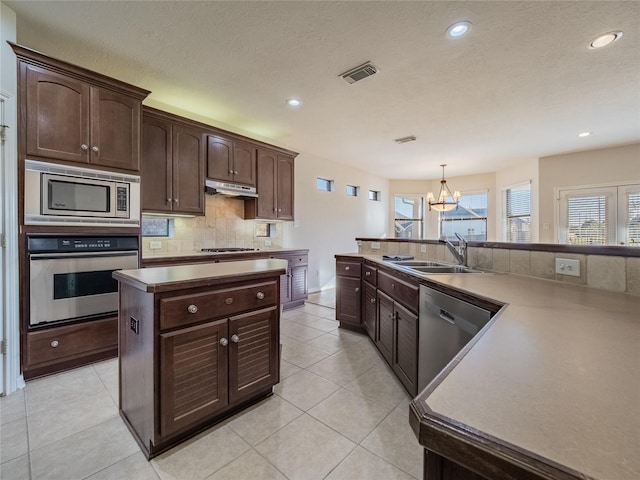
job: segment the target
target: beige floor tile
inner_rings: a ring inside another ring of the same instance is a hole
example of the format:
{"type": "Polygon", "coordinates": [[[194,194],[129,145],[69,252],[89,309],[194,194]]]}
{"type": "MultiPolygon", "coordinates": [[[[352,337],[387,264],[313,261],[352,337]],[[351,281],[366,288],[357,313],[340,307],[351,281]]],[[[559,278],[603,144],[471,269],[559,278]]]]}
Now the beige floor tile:
{"type": "Polygon", "coordinates": [[[281,325],[281,334],[291,337],[299,341],[303,342],[319,336],[324,334],[325,332],[302,325],[295,323],[290,323],[281,325]]]}
{"type": "Polygon", "coordinates": [[[19,389],[11,394],[0,398],[0,425],[18,420],[26,416],[25,400],[24,389],[19,389]]]}
{"type": "Polygon", "coordinates": [[[298,340],[288,336],[281,333],[280,338],[280,344],[284,346],[292,346],[300,344],[302,342],[298,340]]]}
{"type": "Polygon", "coordinates": [[[25,480],[30,478],[30,470],[29,455],[25,455],[4,463],[0,464],[0,479],[5,480],[25,480]]]}
{"type": "Polygon", "coordinates": [[[79,399],[86,399],[106,390],[92,366],[87,366],[40,379],[27,382],[25,395],[27,415],[51,409],[59,405],[64,405],[79,399]]]}
{"type": "Polygon", "coordinates": [[[274,395],[254,406],[237,414],[226,425],[236,432],[240,437],[251,445],[255,445],[292,421],[304,412],[278,396],[274,395]]]}
{"type": "Polygon", "coordinates": [[[298,366],[302,368],[305,368],[329,356],[331,353],[314,347],[304,343],[298,343],[297,345],[289,346],[283,346],[282,354],[282,358],[290,363],[298,366]]]}
{"type": "Polygon", "coordinates": [[[306,303],[309,304],[309,303],[323,306],[328,307],[335,312],[336,300],[336,289],[326,289],[321,291],[308,294],[308,299],[306,303]]]}
{"type": "Polygon", "coordinates": [[[54,480],[66,479],[64,480],[83,479],[114,464],[138,451],[138,446],[120,418],[118,417],[101,424],[92,427],[40,448],[31,451],[31,471],[33,480],[49,479],[54,480]]]}
{"type": "Polygon", "coordinates": [[[409,424],[408,417],[392,412],[387,418],[382,421],[374,431],[369,434],[361,444],[361,446],[391,463],[416,478],[422,478],[423,449],[417,440],[409,424]]]}
{"type": "Polygon", "coordinates": [[[306,414],[301,416],[256,446],[256,450],[290,479],[310,480],[323,478],[357,445],[306,414]]]}
{"type": "Polygon", "coordinates": [[[413,480],[414,478],[401,470],[365,449],[358,446],[326,478],[326,480],[396,480],[413,480]]]}
{"type": "Polygon", "coordinates": [[[138,452],[86,478],[86,480],[123,480],[127,479],[136,480],[159,480],[159,477],[150,463],[139,450],[138,452]]]}
{"type": "Polygon", "coordinates": [[[306,371],[302,371],[287,378],[273,388],[275,393],[297,407],[305,411],[312,407],[323,400],[337,390],[339,386],[325,379],[306,371]]]}
{"type": "Polygon", "coordinates": [[[153,466],[162,480],[200,480],[209,476],[250,449],[249,445],[238,436],[235,432],[225,425],[219,425],[177,446],[152,460],[153,466]]]}
{"type": "Polygon", "coordinates": [[[63,405],[57,404],[47,411],[39,411],[33,414],[29,414],[27,418],[30,446],[32,450],[57,441],[93,426],[101,424],[110,419],[119,417],[117,408],[108,392],[104,390],[91,398],[81,398],[63,405]]]}
{"type": "Polygon", "coordinates": [[[330,333],[339,337],[346,342],[352,343],[356,343],[368,339],[366,335],[354,332],[348,331],[350,330],[342,329],[338,328],[338,329],[331,332],[330,333]]]}
{"type": "Polygon", "coordinates": [[[309,303],[305,303],[301,310],[306,313],[310,313],[319,316],[332,319],[335,319],[335,309],[328,307],[309,303]]]}
{"type": "Polygon", "coordinates": [[[303,370],[299,367],[283,360],[281,360],[280,369],[280,379],[281,381],[288,377],[293,375],[303,370]]]}
{"type": "Polygon", "coordinates": [[[287,480],[285,476],[281,473],[254,450],[251,449],[206,479],[209,480],[287,480]]]}
{"type": "Polygon", "coordinates": [[[340,386],[344,386],[351,382],[371,368],[373,360],[367,355],[354,352],[349,352],[345,349],[323,360],[308,367],[308,370],[340,386]]]}
{"type": "Polygon", "coordinates": [[[351,340],[346,340],[342,337],[328,333],[323,335],[307,341],[304,343],[312,346],[331,353],[336,353],[355,343],[351,340]]]}
{"type": "Polygon", "coordinates": [[[308,411],[309,414],[358,444],[389,414],[390,410],[372,401],[344,389],[340,389],[329,397],[308,411]]]}
{"type": "Polygon", "coordinates": [[[118,358],[111,359],[91,364],[98,375],[100,376],[104,374],[117,374],[119,367],[118,362],[118,358]]]}
{"type": "Polygon", "coordinates": [[[405,393],[405,397],[398,405],[394,410],[394,412],[408,417],[410,409],[410,404],[412,400],[412,399],[409,395],[405,393]]]}
{"type": "Polygon", "coordinates": [[[345,386],[346,389],[353,392],[366,397],[391,410],[395,408],[407,397],[404,389],[393,373],[389,372],[387,366],[378,366],[372,368],[345,386]]]}
{"type": "Polygon", "coordinates": [[[27,454],[29,449],[27,438],[27,426],[26,417],[12,422],[3,424],[0,428],[0,464],[27,454]]]}
{"type": "Polygon", "coordinates": [[[296,323],[325,332],[329,332],[335,330],[339,328],[339,322],[314,315],[310,314],[304,314],[306,315],[297,318],[293,321],[296,323]]]}

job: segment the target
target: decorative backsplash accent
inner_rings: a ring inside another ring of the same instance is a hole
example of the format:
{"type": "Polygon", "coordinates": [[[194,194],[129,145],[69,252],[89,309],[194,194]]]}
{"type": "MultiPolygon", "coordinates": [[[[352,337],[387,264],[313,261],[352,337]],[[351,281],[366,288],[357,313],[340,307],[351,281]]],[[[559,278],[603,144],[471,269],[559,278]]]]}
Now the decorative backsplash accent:
{"type": "Polygon", "coordinates": [[[266,223],[259,220],[244,220],[244,201],[218,195],[206,195],[206,215],[192,218],[174,217],[173,237],[142,237],[142,255],[162,253],[181,252],[196,252],[203,248],[226,247],[238,247],[253,248],[263,250],[274,250],[283,248],[283,232],[284,224],[279,222],[269,223],[269,237],[256,236],[256,224],[266,223]],[[160,248],[150,249],[150,242],[160,243],[160,248]]]}
{"type": "MultiPolygon", "coordinates": [[[[520,243],[518,249],[511,249],[500,246],[488,247],[468,247],[468,265],[475,268],[522,275],[574,284],[585,285],[605,290],[629,293],[635,295],[640,295],[640,257],[631,257],[589,254],[558,253],[550,251],[523,250],[520,243]],[[580,276],[577,277],[555,273],[555,258],[574,259],[580,261],[580,276]]],[[[388,241],[381,238],[374,241],[358,240],[358,252],[365,254],[400,254],[411,255],[418,259],[434,259],[455,263],[454,258],[444,244],[388,241]],[[372,249],[371,243],[379,243],[380,248],[372,249]],[[421,247],[426,247],[424,253],[421,247]]]]}

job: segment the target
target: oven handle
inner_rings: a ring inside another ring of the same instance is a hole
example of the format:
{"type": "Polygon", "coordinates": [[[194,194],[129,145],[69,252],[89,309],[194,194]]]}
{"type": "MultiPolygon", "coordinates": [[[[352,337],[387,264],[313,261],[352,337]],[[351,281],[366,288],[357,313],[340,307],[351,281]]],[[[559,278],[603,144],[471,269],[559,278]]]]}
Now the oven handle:
{"type": "Polygon", "coordinates": [[[112,251],[106,252],[90,252],[82,253],[78,252],[60,253],[29,254],[29,258],[33,260],[46,260],[66,258],[75,258],[100,257],[113,257],[134,256],[138,256],[138,251],[112,251]]]}

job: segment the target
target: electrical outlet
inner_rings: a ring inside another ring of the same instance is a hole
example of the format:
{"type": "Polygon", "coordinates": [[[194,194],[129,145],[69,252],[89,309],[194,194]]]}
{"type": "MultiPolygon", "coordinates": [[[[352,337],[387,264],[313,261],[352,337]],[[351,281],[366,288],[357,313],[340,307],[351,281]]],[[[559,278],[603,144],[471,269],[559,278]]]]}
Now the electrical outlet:
{"type": "Polygon", "coordinates": [[[562,275],[575,276],[580,277],[580,260],[569,259],[557,258],[555,260],[555,272],[562,275]]]}
{"type": "Polygon", "coordinates": [[[162,248],[162,244],[161,241],[150,241],[149,244],[149,248],[153,250],[154,249],[160,249],[162,248]]]}
{"type": "Polygon", "coordinates": [[[420,252],[422,253],[426,253],[427,251],[427,246],[425,245],[420,245],[420,252]]]}
{"type": "Polygon", "coordinates": [[[265,240],[264,243],[265,246],[271,246],[271,240],[265,240]]]}
{"type": "Polygon", "coordinates": [[[371,242],[371,249],[380,249],[380,242],[371,242]]]}

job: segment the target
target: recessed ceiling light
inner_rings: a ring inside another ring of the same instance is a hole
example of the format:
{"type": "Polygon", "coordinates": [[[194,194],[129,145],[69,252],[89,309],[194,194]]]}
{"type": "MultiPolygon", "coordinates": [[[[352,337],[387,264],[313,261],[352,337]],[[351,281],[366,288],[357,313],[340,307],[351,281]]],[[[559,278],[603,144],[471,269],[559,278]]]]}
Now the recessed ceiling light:
{"type": "Polygon", "coordinates": [[[446,37],[452,39],[456,39],[468,34],[472,27],[472,25],[470,22],[464,21],[462,22],[458,22],[453,24],[447,28],[446,33],[446,37]]]}
{"type": "Polygon", "coordinates": [[[289,106],[293,106],[296,107],[300,105],[301,104],[300,100],[293,98],[289,98],[291,99],[287,99],[286,102],[289,106]]]}
{"type": "Polygon", "coordinates": [[[612,31],[599,36],[592,40],[588,47],[591,49],[596,49],[604,47],[612,43],[617,40],[623,35],[623,31],[612,31]]]}
{"type": "Polygon", "coordinates": [[[587,137],[591,135],[591,132],[582,132],[577,135],[580,137],[587,137]]]}

